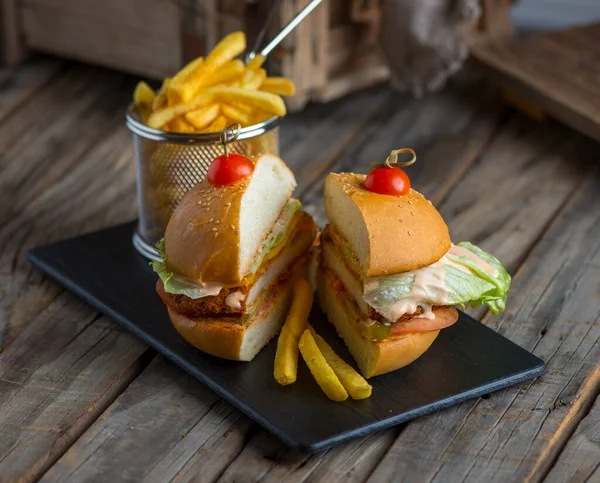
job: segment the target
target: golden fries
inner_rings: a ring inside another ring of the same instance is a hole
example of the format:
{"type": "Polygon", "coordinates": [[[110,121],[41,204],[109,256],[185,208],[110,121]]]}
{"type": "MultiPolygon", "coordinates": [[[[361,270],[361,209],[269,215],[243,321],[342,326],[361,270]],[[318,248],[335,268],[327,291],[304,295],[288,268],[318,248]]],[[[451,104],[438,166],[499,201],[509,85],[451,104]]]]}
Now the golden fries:
{"type": "Polygon", "coordinates": [[[134,91],[134,102],[143,121],[152,128],[184,132],[207,132],[222,128],[223,124],[239,123],[243,127],[262,122],[275,116],[285,115],[286,107],[280,95],[293,95],[294,86],[291,80],[280,77],[268,78],[265,69],[261,68],[265,61],[265,57],[258,53],[247,64],[236,58],[246,47],[245,35],[241,32],[235,32],[224,37],[206,57],[200,57],[191,61],[171,78],[165,78],[160,89],[156,94],[145,82],[140,82],[134,91]]]}
{"type": "Polygon", "coordinates": [[[372,392],[372,388],[362,376],[335,353],[335,352],[323,338],[315,332],[311,325],[309,329],[314,338],[317,345],[323,356],[338,378],[352,399],[358,400],[370,397],[372,392]]]}
{"type": "Polygon", "coordinates": [[[142,106],[147,108],[151,108],[154,102],[156,95],[154,91],[150,87],[147,83],[142,81],[138,83],[135,89],[134,94],[134,101],[137,106],[142,106]]]}
{"type": "Polygon", "coordinates": [[[283,77],[270,77],[265,79],[260,86],[260,89],[269,92],[282,95],[289,96],[293,96],[295,93],[295,86],[291,80],[283,77]]]}
{"type": "Polygon", "coordinates": [[[251,114],[243,110],[231,105],[227,104],[222,104],[222,112],[225,117],[229,120],[235,123],[236,122],[242,125],[248,125],[253,123],[253,119],[251,114]]]}
{"type": "Polygon", "coordinates": [[[253,58],[248,61],[247,66],[248,69],[257,69],[261,67],[264,63],[267,57],[263,55],[264,54],[256,53],[253,58]]]}
{"type": "Polygon", "coordinates": [[[241,87],[245,89],[250,89],[255,90],[259,88],[266,78],[266,71],[263,69],[252,70],[247,70],[241,83],[241,87]]]}
{"type": "Polygon", "coordinates": [[[152,107],[153,110],[157,110],[162,108],[167,105],[167,90],[171,81],[171,78],[165,78],[159,91],[154,100],[152,107]]]}
{"type": "Polygon", "coordinates": [[[278,116],[282,116],[286,114],[286,108],[282,99],[278,96],[274,94],[266,92],[249,90],[240,88],[220,87],[216,87],[211,89],[216,99],[222,102],[233,102],[245,104],[269,112],[278,116]]]}
{"type": "Polygon", "coordinates": [[[299,349],[314,378],[330,400],[337,401],[343,401],[348,398],[348,394],[344,387],[320,351],[310,331],[306,329],[300,338],[299,349]]]}
{"type": "Polygon", "coordinates": [[[221,112],[221,105],[217,103],[214,103],[199,109],[194,110],[189,112],[184,115],[185,119],[197,129],[201,130],[206,127],[210,124],[218,117],[221,112]]]}
{"type": "Polygon", "coordinates": [[[312,289],[306,280],[299,278],[294,286],[294,295],[291,307],[285,323],[281,331],[278,341],[274,367],[274,376],[276,381],[281,385],[286,385],[294,383],[297,377],[298,357],[298,344],[300,337],[306,328],[308,315],[312,306],[313,298],[313,294],[312,289]]]}

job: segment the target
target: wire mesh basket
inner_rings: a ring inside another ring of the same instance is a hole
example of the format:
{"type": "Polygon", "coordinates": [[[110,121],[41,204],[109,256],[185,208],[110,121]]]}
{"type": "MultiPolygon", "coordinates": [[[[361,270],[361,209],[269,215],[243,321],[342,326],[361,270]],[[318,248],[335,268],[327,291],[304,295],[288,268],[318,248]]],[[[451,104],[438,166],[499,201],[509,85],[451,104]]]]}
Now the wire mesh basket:
{"type": "MultiPolygon", "coordinates": [[[[156,243],[162,238],[167,224],[173,212],[187,191],[205,178],[209,166],[215,157],[224,153],[221,143],[222,132],[206,133],[180,133],[161,131],[144,125],[135,107],[131,106],[126,115],[126,123],[133,135],[134,148],[137,170],[138,225],[133,237],[134,246],[143,255],[152,259],[158,259],[158,254],[155,248],[156,243]]],[[[279,147],[278,132],[279,118],[275,117],[261,123],[242,128],[236,140],[227,145],[227,151],[248,156],[265,153],[279,155],[279,147]]]]}

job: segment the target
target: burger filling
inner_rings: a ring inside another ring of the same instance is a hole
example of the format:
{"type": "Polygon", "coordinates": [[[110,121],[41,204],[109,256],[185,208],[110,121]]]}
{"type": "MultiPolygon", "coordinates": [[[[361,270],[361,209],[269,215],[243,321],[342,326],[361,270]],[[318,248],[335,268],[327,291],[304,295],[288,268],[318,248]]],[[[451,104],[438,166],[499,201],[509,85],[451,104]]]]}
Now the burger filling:
{"type": "Polygon", "coordinates": [[[322,257],[323,263],[337,283],[344,291],[338,290],[344,300],[348,298],[359,313],[365,335],[372,339],[379,340],[398,334],[443,328],[455,322],[457,315],[454,305],[464,306],[468,303],[473,306],[486,304],[495,315],[504,308],[511,278],[495,257],[466,242],[455,245],[438,261],[428,266],[409,272],[376,277],[363,277],[348,245],[332,227],[328,226],[321,235],[322,257]]]}
{"type": "Polygon", "coordinates": [[[296,208],[292,212],[285,210],[264,243],[258,256],[260,263],[255,263],[240,285],[232,287],[221,287],[215,293],[203,294],[202,289],[192,281],[183,281],[178,277],[173,284],[173,274],[167,272],[165,263],[154,262],[153,267],[161,275],[156,287],[164,303],[181,313],[191,317],[216,317],[229,315],[243,319],[242,315],[251,314],[262,301],[262,297],[274,284],[285,280],[289,267],[308,252],[313,243],[315,235],[315,226],[310,216],[296,208]]]}

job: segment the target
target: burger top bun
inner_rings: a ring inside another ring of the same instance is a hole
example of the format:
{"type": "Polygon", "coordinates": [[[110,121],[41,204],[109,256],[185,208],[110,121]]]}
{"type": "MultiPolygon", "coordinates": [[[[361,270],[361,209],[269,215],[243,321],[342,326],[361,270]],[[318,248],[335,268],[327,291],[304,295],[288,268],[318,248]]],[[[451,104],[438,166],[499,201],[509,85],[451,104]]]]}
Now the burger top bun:
{"type": "Polygon", "coordinates": [[[364,189],[365,175],[350,173],[332,173],[326,179],[324,196],[326,214],[331,224],[350,249],[364,276],[372,277],[411,271],[432,264],[441,258],[452,246],[447,226],[436,208],[420,193],[411,189],[407,194],[400,196],[393,196],[374,193],[364,189]]]}
{"type": "Polygon", "coordinates": [[[281,159],[273,155],[259,155],[253,159],[255,167],[251,175],[232,184],[223,186],[212,186],[206,178],[189,191],[184,197],[170,219],[165,232],[165,249],[167,268],[180,276],[201,283],[214,282],[228,286],[235,286],[241,282],[261,247],[263,241],[271,230],[296,186],[294,175],[281,159]]]}

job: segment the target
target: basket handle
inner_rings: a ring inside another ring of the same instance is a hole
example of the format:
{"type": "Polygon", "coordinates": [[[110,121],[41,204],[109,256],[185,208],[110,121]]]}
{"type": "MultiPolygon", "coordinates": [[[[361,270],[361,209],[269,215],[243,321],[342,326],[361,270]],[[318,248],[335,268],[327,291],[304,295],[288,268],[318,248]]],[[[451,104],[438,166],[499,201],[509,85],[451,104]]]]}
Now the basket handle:
{"type": "MultiPolygon", "coordinates": [[[[260,52],[261,55],[267,56],[287,35],[311,13],[317,6],[321,4],[322,0],[312,0],[287,24],[281,30],[260,52]]],[[[273,1],[264,23],[252,49],[248,53],[246,57],[246,63],[255,56],[270,24],[275,12],[279,6],[281,0],[273,0],[273,1]]]]}

